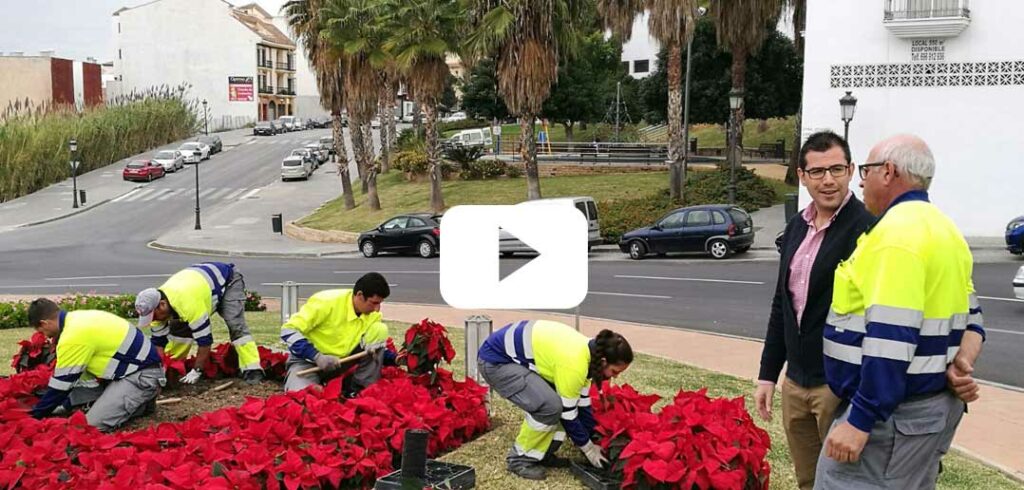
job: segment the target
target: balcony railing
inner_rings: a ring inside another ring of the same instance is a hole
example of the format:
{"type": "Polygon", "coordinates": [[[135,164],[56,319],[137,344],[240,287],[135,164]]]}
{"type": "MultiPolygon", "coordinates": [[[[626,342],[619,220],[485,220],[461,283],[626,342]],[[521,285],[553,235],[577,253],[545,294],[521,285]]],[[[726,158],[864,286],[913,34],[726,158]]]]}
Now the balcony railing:
{"type": "Polygon", "coordinates": [[[970,25],[970,15],[969,0],[885,0],[884,23],[886,28],[898,37],[903,38],[943,38],[956,36],[970,25]]]}
{"type": "Polygon", "coordinates": [[[277,93],[279,95],[287,95],[294,96],[295,94],[294,90],[290,88],[281,87],[283,88],[278,88],[277,93]]]}
{"type": "Polygon", "coordinates": [[[273,94],[274,92],[273,88],[269,87],[262,86],[258,88],[258,92],[261,94],[273,94]]]}
{"type": "Polygon", "coordinates": [[[279,70],[291,71],[295,71],[295,68],[293,64],[288,63],[284,63],[278,62],[276,65],[279,70]]]}
{"type": "Polygon", "coordinates": [[[274,66],[273,62],[268,60],[258,60],[258,63],[257,63],[259,67],[270,68],[272,69],[274,66]]]}
{"type": "Polygon", "coordinates": [[[966,8],[947,8],[943,9],[928,9],[906,10],[886,10],[884,19],[888,21],[895,20],[931,19],[942,18],[970,18],[970,9],[966,8]]]}

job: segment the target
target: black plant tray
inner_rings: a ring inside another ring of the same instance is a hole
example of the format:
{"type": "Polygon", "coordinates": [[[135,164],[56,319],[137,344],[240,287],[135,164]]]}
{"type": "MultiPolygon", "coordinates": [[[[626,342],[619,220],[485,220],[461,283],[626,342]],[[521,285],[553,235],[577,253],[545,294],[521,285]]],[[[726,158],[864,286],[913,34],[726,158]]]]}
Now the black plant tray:
{"type": "Polygon", "coordinates": [[[608,474],[606,470],[597,469],[592,466],[573,461],[571,463],[571,471],[584,486],[592,490],[619,490],[621,486],[621,481],[608,474]]]}
{"type": "Polygon", "coordinates": [[[377,480],[374,486],[374,490],[408,489],[421,490],[425,488],[452,490],[461,490],[475,488],[475,470],[468,466],[428,460],[426,468],[426,477],[422,483],[415,481],[403,482],[401,470],[393,472],[377,480]]]}

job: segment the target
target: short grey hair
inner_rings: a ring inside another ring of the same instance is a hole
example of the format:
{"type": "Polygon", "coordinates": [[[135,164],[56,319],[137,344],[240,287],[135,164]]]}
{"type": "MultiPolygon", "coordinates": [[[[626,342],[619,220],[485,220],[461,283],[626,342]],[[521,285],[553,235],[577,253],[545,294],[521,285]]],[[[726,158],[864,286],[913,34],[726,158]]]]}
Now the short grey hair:
{"type": "Polygon", "coordinates": [[[890,162],[902,172],[922,190],[928,189],[935,172],[935,159],[927,144],[919,137],[911,135],[903,135],[903,137],[895,137],[890,139],[880,148],[878,162],[890,162]]]}

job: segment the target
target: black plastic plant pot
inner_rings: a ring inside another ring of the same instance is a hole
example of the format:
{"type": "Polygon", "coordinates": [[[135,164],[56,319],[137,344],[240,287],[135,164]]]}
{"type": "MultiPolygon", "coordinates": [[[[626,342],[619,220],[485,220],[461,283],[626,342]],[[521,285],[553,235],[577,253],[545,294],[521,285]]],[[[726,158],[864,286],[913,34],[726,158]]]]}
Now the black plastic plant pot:
{"type": "Polygon", "coordinates": [[[572,461],[571,464],[571,471],[582,484],[587,488],[593,490],[618,490],[621,486],[621,481],[615,477],[611,476],[607,470],[596,468],[590,465],[572,461]]]}
{"type": "Polygon", "coordinates": [[[403,477],[402,469],[389,474],[377,480],[374,486],[374,490],[387,490],[398,489],[419,490],[427,488],[435,489],[458,490],[475,488],[475,470],[468,466],[428,460],[426,464],[426,473],[424,479],[403,477]]]}

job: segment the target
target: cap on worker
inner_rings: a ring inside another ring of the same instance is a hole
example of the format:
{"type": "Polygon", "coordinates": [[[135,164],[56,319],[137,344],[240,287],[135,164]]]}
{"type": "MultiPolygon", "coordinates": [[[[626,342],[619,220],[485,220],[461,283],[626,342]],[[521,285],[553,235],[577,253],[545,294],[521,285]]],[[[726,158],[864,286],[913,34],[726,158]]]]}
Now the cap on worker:
{"type": "Polygon", "coordinates": [[[140,329],[148,327],[152,323],[154,314],[161,300],[161,294],[157,288],[149,288],[142,291],[137,295],[135,305],[136,311],[139,316],[138,326],[140,329]]]}

